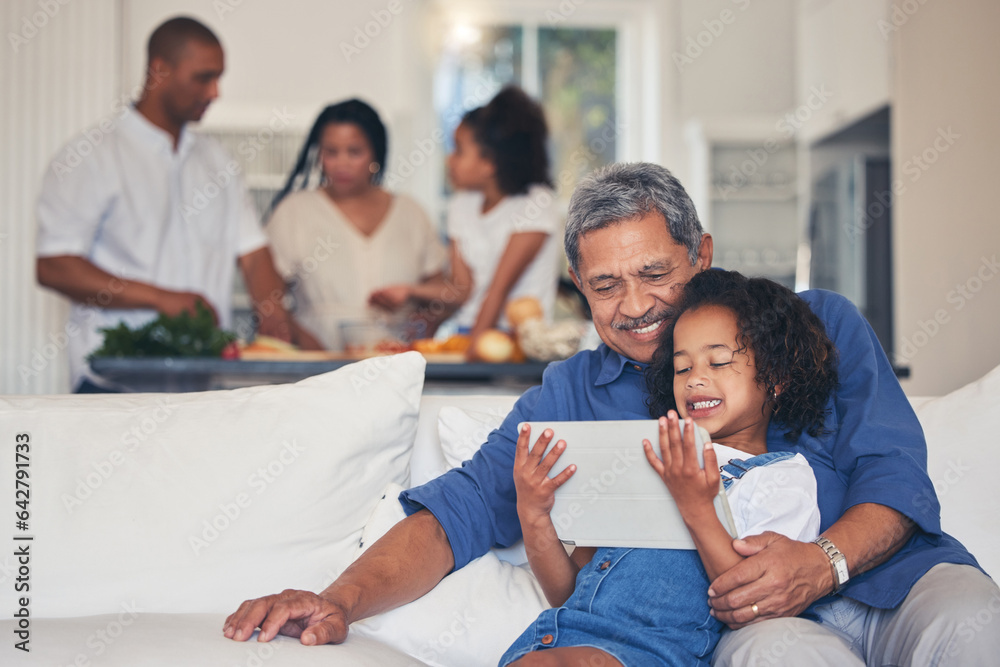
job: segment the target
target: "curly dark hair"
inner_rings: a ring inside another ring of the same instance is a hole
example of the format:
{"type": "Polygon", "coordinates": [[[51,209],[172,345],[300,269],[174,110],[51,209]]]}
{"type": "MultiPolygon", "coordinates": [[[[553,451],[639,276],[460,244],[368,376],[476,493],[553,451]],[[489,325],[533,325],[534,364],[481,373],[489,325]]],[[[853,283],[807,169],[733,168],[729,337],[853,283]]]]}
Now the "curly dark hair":
{"type": "MultiPolygon", "coordinates": [[[[677,318],[686,311],[713,304],[733,311],[737,320],[739,352],[752,351],[755,359],[757,383],[772,397],[777,386],[781,385],[780,393],[765,404],[773,406],[772,420],[786,429],[785,438],[793,442],[804,431],[813,436],[822,435],[828,399],[838,383],[836,351],[822,323],[805,302],[788,288],[765,278],[749,278],[737,272],[714,269],[696,274],[687,284],[677,306],[677,318]]],[[[654,419],[676,408],[673,392],[673,337],[675,321],[665,329],[646,376],[649,393],[647,404],[654,419]]]]}
{"type": "Polygon", "coordinates": [[[499,188],[507,195],[526,194],[530,185],[538,184],[553,186],[549,173],[549,159],[546,147],[548,131],[543,108],[518,87],[506,86],[485,106],[472,109],[463,116],[462,123],[471,129],[474,139],[483,152],[483,156],[494,163],[499,188]]]}

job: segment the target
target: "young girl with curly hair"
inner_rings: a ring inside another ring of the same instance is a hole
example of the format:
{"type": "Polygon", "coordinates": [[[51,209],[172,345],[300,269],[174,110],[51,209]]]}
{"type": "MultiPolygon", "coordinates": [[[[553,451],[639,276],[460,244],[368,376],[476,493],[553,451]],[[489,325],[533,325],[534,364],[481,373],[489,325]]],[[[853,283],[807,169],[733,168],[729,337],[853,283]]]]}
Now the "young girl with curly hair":
{"type": "Polygon", "coordinates": [[[486,105],[467,111],[454,133],[454,150],[448,157],[448,176],[456,191],[447,204],[447,234],[450,240],[451,276],[447,291],[434,286],[394,285],[374,295],[373,303],[390,306],[406,300],[435,303],[444,310],[453,309],[452,327],[474,339],[488,329],[508,326],[503,315],[506,302],[519,297],[537,298],[547,319],[551,319],[557,288],[560,259],[561,223],[550,176],[546,143],[548,132],[542,107],[519,88],[508,85],[486,105]]]}
{"type": "MultiPolygon", "coordinates": [[[[827,399],[837,383],[835,350],[818,318],[796,294],[772,281],[713,269],[694,276],[684,289],[673,325],[668,327],[647,374],[651,415],[659,418],[659,456],[649,441],[643,443],[646,458],[664,482],[676,502],[698,550],[578,548],[569,557],[558,540],[550,515],[556,489],[574,474],[572,464],[551,479],[548,475],[561,453],[573,445],[560,441],[547,456],[543,453],[553,434],[547,430],[529,449],[529,430],[522,430],[516,446],[514,472],[518,510],[530,563],[553,609],[544,611],[504,655],[500,664],[537,665],[601,664],[640,667],[647,665],[707,665],[722,630],[706,603],[709,582],[742,560],[712,506],[722,479],[740,537],[770,530],[805,542],[817,537],[820,522],[814,474],[801,453],[768,450],[767,431],[771,420],[783,426],[791,442],[803,431],[816,435],[823,431],[827,399]],[[704,469],[697,463],[693,425],[706,429],[713,440],[704,447],[704,469]],[[685,420],[684,436],[680,433],[679,419],[685,420]]],[[[749,606],[755,615],[767,617],[766,599],[749,606]]]]}

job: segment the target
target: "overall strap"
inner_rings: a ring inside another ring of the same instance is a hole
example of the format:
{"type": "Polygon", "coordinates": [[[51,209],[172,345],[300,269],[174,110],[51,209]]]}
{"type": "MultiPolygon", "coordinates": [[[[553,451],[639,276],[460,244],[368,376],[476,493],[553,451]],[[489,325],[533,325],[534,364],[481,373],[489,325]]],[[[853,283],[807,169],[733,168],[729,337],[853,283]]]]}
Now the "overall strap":
{"type": "Polygon", "coordinates": [[[768,465],[772,463],[789,459],[796,455],[792,452],[769,452],[755,456],[745,460],[737,459],[733,459],[721,466],[722,480],[725,488],[728,490],[734,481],[740,479],[748,472],[754,468],[768,465]]]}

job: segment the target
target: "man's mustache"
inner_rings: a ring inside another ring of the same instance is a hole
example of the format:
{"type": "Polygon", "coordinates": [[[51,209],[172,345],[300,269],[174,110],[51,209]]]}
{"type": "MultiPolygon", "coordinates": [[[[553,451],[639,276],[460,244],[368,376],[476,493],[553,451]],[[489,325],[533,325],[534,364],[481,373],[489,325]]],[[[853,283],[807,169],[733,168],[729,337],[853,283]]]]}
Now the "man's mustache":
{"type": "Polygon", "coordinates": [[[646,327],[658,321],[663,320],[667,322],[671,321],[675,318],[676,314],[674,309],[669,308],[656,312],[648,312],[639,318],[626,318],[614,321],[611,327],[621,330],[632,330],[646,327]]]}

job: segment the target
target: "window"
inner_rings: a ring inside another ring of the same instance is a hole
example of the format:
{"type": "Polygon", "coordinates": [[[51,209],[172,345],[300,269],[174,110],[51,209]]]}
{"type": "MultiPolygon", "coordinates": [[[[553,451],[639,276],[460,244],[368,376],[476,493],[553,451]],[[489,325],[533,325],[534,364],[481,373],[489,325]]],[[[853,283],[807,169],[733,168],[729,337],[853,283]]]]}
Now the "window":
{"type": "MultiPolygon", "coordinates": [[[[453,133],[465,111],[485,104],[506,84],[517,84],[543,105],[549,127],[552,176],[562,197],[566,199],[580,178],[594,169],[619,159],[618,60],[618,30],[614,27],[544,27],[536,24],[490,25],[456,23],[447,28],[435,76],[434,103],[439,124],[450,151],[453,133]]],[[[442,166],[442,192],[448,192],[442,166]]]]}

